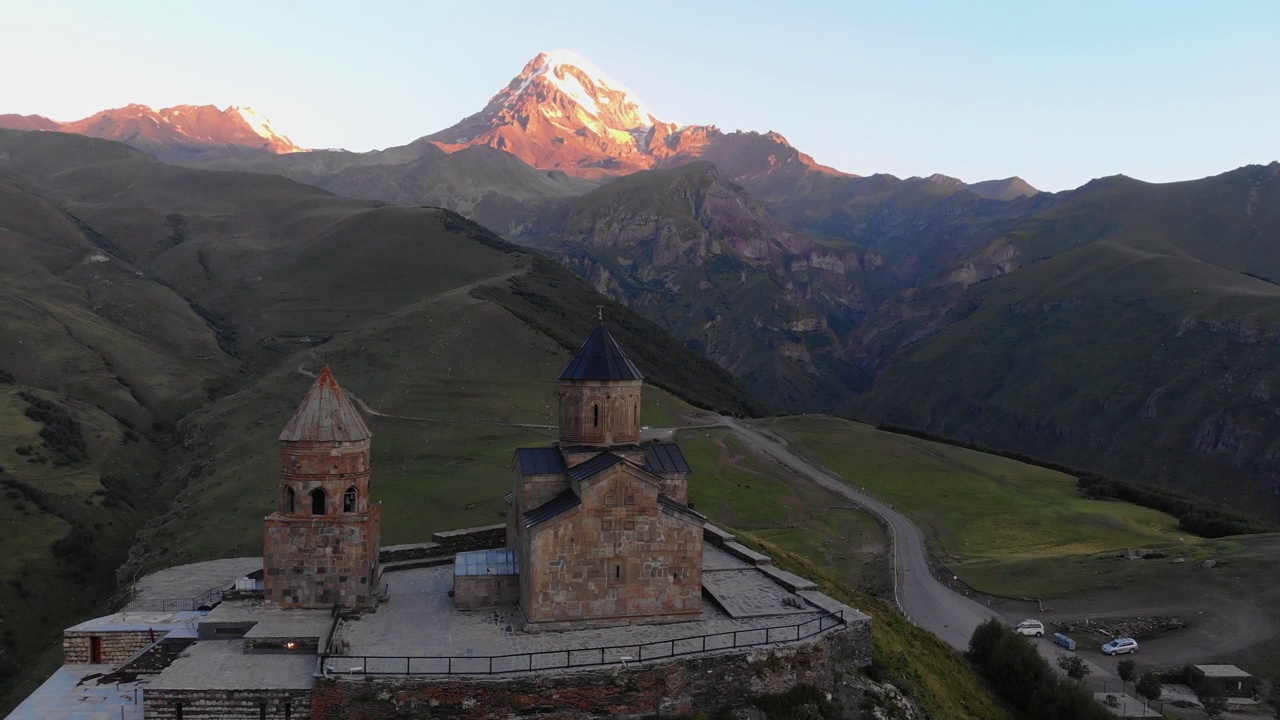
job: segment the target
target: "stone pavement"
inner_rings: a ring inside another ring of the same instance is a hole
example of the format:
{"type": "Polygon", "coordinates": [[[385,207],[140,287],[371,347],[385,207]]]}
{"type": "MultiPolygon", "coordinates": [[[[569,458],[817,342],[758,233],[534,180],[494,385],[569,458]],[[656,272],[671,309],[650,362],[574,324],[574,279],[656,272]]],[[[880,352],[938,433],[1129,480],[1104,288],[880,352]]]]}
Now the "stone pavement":
{"type": "Polygon", "coordinates": [[[132,597],[126,609],[143,606],[148,602],[165,599],[180,599],[193,598],[213,588],[226,588],[231,586],[235,581],[251,572],[262,569],[262,557],[244,557],[220,559],[168,568],[143,577],[136,582],[132,597]]]}
{"type": "Polygon", "coordinates": [[[243,640],[204,640],[193,645],[160,674],[151,679],[150,688],[169,690],[231,689],[236,690],[267,689],[308,689],[312,687],[316,665],[316,656],[312,654],[245,654],[242,641],[243,640]]]}
{"type": "Polygon", "coordinates": [[[83,680],[88,677],[101,675],[112,671],[111,665],[63,665],[8,716],[6,720],[122,720],[143,720],[142,691],[145,683],[115,683],[100,685],[93,679],[83,680]]]}
{"type": "MultiPolygon", "coordinates": [[[[637,625],[558,632],[517,633],[518,619],[512,608],[456,611],[448,594],[452,587],[452,567],[438,567],[402,571],[383,576],[390,589],[389,600],[374,612],[341,624],[335,636],[350,657],[330,658],[330,672],[405,673],[476,673],[544,670],[580,665],[641,660],[691,652],[712,651],[750,644],[782,642],[817,632],[823,611],[811,606],[804,610],[779,606],[779,614],[735,619],[707,601],[701,620],[665,624],[637,625]],[[811,622],[797,632],[794,625],[811,622]],[[391,656],[387,660],[361,656],[391,656]]],[[[747,593],[759,593],[763,585],[745,586],[747,593]]],[[[828,629],[836,625],[828,619],[821,627],[828,629]]],[[[753,570],[766,583],[773,584],[767,577],[753,570]]]]}

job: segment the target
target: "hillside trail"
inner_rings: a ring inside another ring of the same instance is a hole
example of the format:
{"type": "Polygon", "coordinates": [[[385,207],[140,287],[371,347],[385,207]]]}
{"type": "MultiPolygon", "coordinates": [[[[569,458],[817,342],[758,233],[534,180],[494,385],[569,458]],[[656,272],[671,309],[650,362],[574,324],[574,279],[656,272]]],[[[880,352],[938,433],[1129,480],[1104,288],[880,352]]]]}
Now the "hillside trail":
{"type": "MultiPolygon", "coordinates": [[[[894,508],[858,490],[824,467],[793,452],[785,439],[731,417],[719,417],[719,424],[731,430],[744,444],[800,476],[851,501],[878,516],[889,531],[892,543],[894,575],[894,600],[898,608],[913,624],[932,633],[957,650],[963,652],[978,625],[992,618],[1004,621],[996,611],[952,589],[936,579],[931,571],[924,534],[915,524],[894,508]]],[[[1041,655],[1056,669],[1058,655],[1076,655],[1042,640],[1035,643],[1041,655]]],[[[1091,684],[1114,678],[1113,673],[1082,656],[1091,671],[1091,684]]]]}

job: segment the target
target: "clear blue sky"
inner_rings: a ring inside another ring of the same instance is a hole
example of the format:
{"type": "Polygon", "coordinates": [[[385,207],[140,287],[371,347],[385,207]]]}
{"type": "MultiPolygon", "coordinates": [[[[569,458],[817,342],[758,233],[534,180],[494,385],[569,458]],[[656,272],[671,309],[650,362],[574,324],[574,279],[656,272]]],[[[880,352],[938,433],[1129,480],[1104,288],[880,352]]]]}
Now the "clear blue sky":
{"type": "Polygon", "coordinates": [[[1020,175],[1042,189],[1061,190],[1116,172],[1160,182],[1200,177],[1280,157],[1280,2],[1110,0],[1103,2],[693,2],[295,2],[276,0],[203,2],[0,0],[6,33],[0,51],[5,77],[0,87],[0,112],[36,113],[67,121],[134,101],[158,107],[184,103],[250,106],[271,118],[274,127],[302,146],[364,150],[403,144],[474,113],[540,50],[575,50],[632,91],[663,120],[781,133],[819,161],[853,173],[948,174],[969,181],[1020,175]]]}

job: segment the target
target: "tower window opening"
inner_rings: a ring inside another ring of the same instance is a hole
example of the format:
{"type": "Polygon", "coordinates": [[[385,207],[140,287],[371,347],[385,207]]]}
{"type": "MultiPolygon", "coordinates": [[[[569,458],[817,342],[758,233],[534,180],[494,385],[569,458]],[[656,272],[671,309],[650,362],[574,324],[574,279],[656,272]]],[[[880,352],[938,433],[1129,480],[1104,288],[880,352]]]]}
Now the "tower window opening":
{"type": "Polygon", "coordinates": [[[356,497],[357,495],[355,487],[349,487],[345,492],[343,496],[343,513],[351,513],[356,511],[356,497]]]}
{"type": "Polygon", "coordinates": [[[599,423],[600,409],[598,404],[593,404],[593,427],[598,427],[599,423]]]}
{"type": "Polygon", "coordinates": [[[326,514],[326,498],[323,489],[317,488],[310,493],[311,503],[311,511],[312,515],[322,516],[326,514]]]}
{"type": "Polygon", "coordinates": [[[296,493],[292,487],[286,487],[284,493],[283,511],[286,513],[295,513],[296,493]]]}

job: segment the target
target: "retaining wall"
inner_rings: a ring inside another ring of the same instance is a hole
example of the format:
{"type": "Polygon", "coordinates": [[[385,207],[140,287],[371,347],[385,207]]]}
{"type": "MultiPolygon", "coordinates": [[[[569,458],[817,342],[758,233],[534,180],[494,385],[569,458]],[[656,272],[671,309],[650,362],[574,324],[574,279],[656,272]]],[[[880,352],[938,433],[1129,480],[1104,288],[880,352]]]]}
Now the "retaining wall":
{"type": "Polygon", "coordinates": [[[515,679],[463,679],[383,676],[370,679],[318,679],[312,690],[311,720],[379,720],[390,717],[422,717],[479,720],[486,718],[576,718],[599,715],[620,720],[743,707],[758,695],[784,692],[802,683],[830,692],[834,691],[841,673],[850,673],[871,663],[871,622],[869,617],[807,643],[682,659],[659,665],[604,668],[591,672],[523,676],[515,679]]]}

